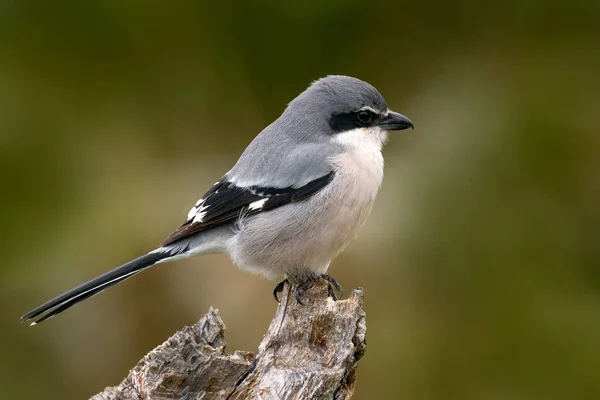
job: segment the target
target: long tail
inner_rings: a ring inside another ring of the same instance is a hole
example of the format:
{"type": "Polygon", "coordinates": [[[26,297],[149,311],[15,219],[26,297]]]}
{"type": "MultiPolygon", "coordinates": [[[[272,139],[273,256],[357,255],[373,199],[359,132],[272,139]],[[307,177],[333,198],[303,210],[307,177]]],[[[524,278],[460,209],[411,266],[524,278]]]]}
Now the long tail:
{"type": "Polygon", "coordinates": [[[166,248],[161,248],[131,261],[123,265],[101,275],[53,299],[25,314],[21,318],[24,322],[42,316],[31,323],[32,326],[61,313],[75,304],[95,295],[100,292],[121,282],[161,261],[167,261],[168,258],[175,258],[178,256],[166,248]]]}

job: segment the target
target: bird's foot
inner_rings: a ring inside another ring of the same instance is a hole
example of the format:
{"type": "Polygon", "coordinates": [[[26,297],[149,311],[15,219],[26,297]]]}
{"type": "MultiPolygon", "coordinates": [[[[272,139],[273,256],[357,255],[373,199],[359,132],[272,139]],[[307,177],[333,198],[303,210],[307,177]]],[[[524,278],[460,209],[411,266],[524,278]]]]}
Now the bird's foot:
{"type": "MultiPolygon", "coordinates": [[[[312,279],[305,282],[296,285],[295,293],[295,297],[298,303],[302,305],[305,305],[300,298],[306,289],[312,282],[312,279]]],[[[288,279],[285,279],[277,284],[273,291],[273,296],[278,303],[280,303],[279,294],[283,292],[286,283],[290,283],[288,279]]]]}
{"type": "Polygon", "coordinates": [[[307,305],[301,300],[302,295],[305,291],[313,282],[313,280],[309,280],[297,285],[295,291],[295,298],[297,302],[301,305],[307,305]]]}
{"type": "MultiPolygon", "coordinates": [[[[329,275],[323,274],[319,276],[328,282],[328,295],[335,301],[342,297],[343,293],[342,287],[336,279],[329,275]],[[339,297],[336,293],[336,290],[339,294],[339,297]]],[[[297,302],[302,305],[306,305],[302,300],[302,296],[308,287],[313,283],[313,278],[300,284],[297,284],[295,289],[294,296],[297,302]]],[[[286,283],[290,283],[287,278],[276,285],[273,291],[273,296],[278,303],[280,303],[279,294],[283,292],[284,287],[286,283]]]]}
{"type": "Polygon", "coordinates": [[[285,279],[277,284],[273,291],[273,296],[278,303],[280,303],[280,299],[279,299],[278,295],[283,292],[284,287],[286,283],[289,283],[288,279],[285,279]]]}
{"type": "Polygon", "coordinates": [[[326,274],[322,274],[320,277],[328,282],[328,294],[332,297],[334,301],[336,301],[343,296],[343,291],[342,287],[339,283],[335,278],[331,276],[326,274]],[[336,294],[335,291],[336,289],[339,293],[339,298],[336,294]]]}

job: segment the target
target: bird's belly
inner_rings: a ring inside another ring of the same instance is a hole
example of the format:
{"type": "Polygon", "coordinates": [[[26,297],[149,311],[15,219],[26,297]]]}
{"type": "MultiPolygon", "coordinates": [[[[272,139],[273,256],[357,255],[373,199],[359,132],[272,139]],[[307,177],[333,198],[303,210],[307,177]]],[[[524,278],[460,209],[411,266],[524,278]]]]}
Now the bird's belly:
{"type": "MultiPolygon", "coordinates": [[[[337,172],[330,184],[311,198],[299,203],[293,203],[249,218],[240,224],[239,230],[230,242],[229,252],[234,262],[242,269],[273,278],[280,275],[301,279],[307,276],[324,273],[332,259],[339,254],[356,235],[368,216],[381,182],[383,164],[362,168],[352,159],[352,168],[339,168],[341,172],[337,172]]],[[[341,164],[346,160],[338,160],[341,164]]]]}

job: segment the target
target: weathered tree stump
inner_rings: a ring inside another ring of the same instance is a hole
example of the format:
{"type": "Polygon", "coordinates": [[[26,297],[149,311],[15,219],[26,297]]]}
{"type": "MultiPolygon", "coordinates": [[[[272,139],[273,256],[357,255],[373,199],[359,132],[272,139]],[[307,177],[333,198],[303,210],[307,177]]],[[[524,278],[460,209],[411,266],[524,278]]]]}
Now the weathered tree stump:
{"type": "Polygon", "coordinates": [[[93,396],[91,400],[142,399],[347,399],[353,395],[357,363],[364,353],[366,346],[366,325],[365,314],[362,308],[363,292],[361,288],[354,290],[347,300],[335,301],[327,296],[328,290],[327,283],[321,280],[315,282],[302,296],[305,306],[297,304],[289,285],[285,285],[281,302],[265,336],[259,346],[257,356],[249,352],[237,351],[229,355],[225,353],[226,344],[224,336],[225,326],[216,309],[210,308],[209,312],[197,323],[180,331],[146,355],[118,386],[106,388],[103,392],[93,396]]]}

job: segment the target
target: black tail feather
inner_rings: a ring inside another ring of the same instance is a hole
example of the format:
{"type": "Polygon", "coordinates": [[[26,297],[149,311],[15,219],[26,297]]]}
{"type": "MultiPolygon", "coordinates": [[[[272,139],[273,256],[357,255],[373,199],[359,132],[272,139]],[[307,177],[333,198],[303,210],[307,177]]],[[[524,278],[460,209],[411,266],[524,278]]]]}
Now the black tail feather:
{"type": "Polygon", "coordinates": [[[47,302],[22,316],[21,319],[25,321],[40,317],[31,324],[34,325],[54,316],[64,311],[73,305],[123,281],[160,261],[173,256],[169,251],[163,252],[152,252],[131,261],[91,280],[47,302]]]}

